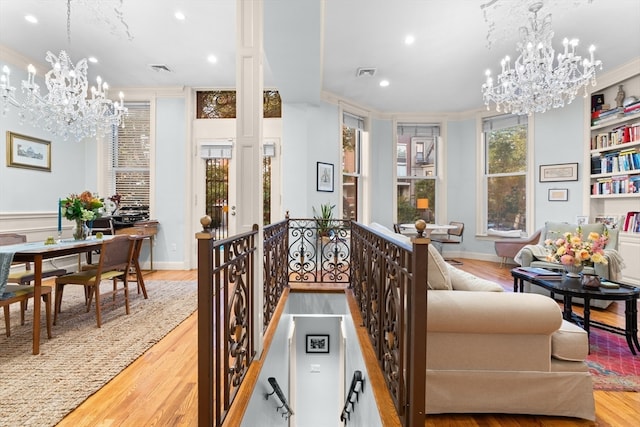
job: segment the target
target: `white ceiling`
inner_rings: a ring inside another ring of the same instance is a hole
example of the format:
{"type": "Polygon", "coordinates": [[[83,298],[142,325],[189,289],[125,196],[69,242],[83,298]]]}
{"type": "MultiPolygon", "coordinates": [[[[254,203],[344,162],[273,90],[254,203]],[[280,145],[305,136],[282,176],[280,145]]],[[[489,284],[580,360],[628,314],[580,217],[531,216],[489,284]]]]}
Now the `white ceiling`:
{"type": "MultiPolygon", "coordinates": [[[[505,54],[516,57],[517,30],[528,18],[526,10],[531,0],[265,0],[265,86],[278,88],[286,102],[316,102],[324,91],[380,112],[458,112],[482,108],[481,87],[487,67],[497,74],[500,60],[505,54]],[[355,77],[358,67],[374,67],[377,71],[374,77],[355,77]],[[403,41],[408,32],[415,36],[417,42],[407,47],[403,41]],[[378,84],[383,77],[391,82],[383,89],[378,84]],[[493,29],[490,46],[488,35],[491,23],[493,29]]],[[[89,65],[89,77],[101,76],[113,87],[189,86],[199,88],[234,88],[235,82],[236,0],[71,0],[70,31],[67,31],[67,0],[0,0],[0,65],[8,53],[17,52],[36,65],[41,76],[49,68],[44,59],[46,51],[66,50],[74,60],[94,55],[100,63],[89,65]],[[153,72],[151,64],[166,65],[172,73],[153,72]],[[34,14],[40,22],[35,25],[24,21],[25,14],[34,14]],[[177,9],[186,14],[186,20],[180,23],[173,16],[177,9]],[[211,53],[218,58],[217,64],[209,64],[206,59],[211,53]]],[[[559,51],[562,37],[579,38],[581,42],[579,52],[585,55],[589,44],[596,44],[596,57],[604,62],[604,73],[640,56],[640,0],[545,0],[543,11],[552,12],[555,48],[559,51]]]]}

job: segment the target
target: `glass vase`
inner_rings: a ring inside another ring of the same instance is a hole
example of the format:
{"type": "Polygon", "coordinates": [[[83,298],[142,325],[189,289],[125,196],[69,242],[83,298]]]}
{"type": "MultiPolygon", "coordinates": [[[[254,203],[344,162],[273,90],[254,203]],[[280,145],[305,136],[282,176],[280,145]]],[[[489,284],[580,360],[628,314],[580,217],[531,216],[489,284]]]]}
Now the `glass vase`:
{"type": "Polygon", "coordinates": [[[571,264],[569,265],[564,265],[564,268],[566,272],[566,276],[572,278],[579,278],[581,273],[584,267],[582,264],[576,265],[571,264]]]}
{"type": "Polygon", "coordinates": [[[87,225],[86,221],[84,221],[80,219],[76,219],[76,224],[73,230],[73,236],[74,240],[86,240],[90,233],[89,227],[87,225]]]}

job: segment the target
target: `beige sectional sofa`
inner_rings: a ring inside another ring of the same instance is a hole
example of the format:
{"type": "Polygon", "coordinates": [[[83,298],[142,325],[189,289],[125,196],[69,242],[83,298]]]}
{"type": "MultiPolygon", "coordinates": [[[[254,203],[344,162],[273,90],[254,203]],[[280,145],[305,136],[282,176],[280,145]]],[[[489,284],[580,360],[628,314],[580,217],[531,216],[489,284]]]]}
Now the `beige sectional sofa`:
{"type": "MultiPolygon", "coordinates": [[[[446,263],[436,249],[430,246],[428,261],[427,332],[426,409],[428,414],[445,413],[504,413],[564,416],[595,420],[592,378],[584,361],[588,353],[588,337],[584,330],[562,319],[560,308],[553,299],[537,294],[504,292],[499,284],[479,278],[446,263]]],[[[391,238],[408,244],[406,237],[389,232],[391,238]]],[[[376,230],[386,232],[382,226],[376,225],[376,230]]]]}

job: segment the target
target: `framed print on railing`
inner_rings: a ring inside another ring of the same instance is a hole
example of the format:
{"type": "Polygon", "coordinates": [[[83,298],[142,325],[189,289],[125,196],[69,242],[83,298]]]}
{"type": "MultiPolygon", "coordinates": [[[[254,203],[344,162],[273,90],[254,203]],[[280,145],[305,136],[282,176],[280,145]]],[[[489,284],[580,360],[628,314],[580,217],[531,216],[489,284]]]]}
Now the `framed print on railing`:
{"type": "Polygon", "coordinates": [[[578,181],[578,163],[565,163],[563,164],[540,165],[539,176],[539,182],[550,182],[573,181],[578,181]]]}
{"type": "Polygon", "coordinates": [[[7,131],[7,166],[11,167],[24,168],[51,172],[51,142],[36,138],[7,131]]]}
{"type": "Polygon", "coordinates": [[[334,165],[329,163],[317,162],[317,191],[328,192],[334,192],[334,165]]]}

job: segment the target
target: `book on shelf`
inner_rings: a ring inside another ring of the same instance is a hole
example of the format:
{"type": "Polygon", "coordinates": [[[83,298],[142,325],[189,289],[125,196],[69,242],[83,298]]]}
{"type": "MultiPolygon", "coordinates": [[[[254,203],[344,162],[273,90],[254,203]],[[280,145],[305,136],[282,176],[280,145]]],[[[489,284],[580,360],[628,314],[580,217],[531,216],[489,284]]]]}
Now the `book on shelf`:
{"type": "Polygon", "coordinates": [[[640,211],[629,211],[626,215],[623,226],[623,231],[628,232],[635,232],[640,231],[640,228],[638,228],[640,225],[640,211]]]}
{"type": "Polygon", "coordinates": [[[548,269],[536,267],[518,267],[514,269],[519,273],[526,275],[533,278],[544,279],[562,279],[562,273],[553,271],[548,269]]]}

